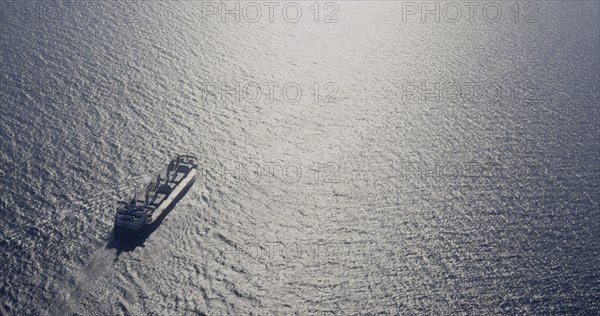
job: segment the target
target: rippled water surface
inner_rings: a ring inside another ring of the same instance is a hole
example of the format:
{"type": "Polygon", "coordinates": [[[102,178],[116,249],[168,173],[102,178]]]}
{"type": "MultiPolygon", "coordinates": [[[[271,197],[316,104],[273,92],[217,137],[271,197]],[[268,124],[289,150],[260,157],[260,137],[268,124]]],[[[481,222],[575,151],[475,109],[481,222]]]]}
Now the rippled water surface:
{"type": "Polygon", "coordinates": [[[1,151],[0,284],[0,314],[105,315],[134,314],[431,314],[600,314],[600,112],[600,18],[598,1],[480,2],[470,22],[467,8],[461,2],[395,2],[389,1],[277,2],[271,15],[267,3],[227,2],[227,9],[241,8],[237,16],[214,11],[223,9],[218,2],[184,1],[2,2],[0,142],[1,151]],[[111,237],[115,200],[126,198],[175,153],[194,153],[202,163],[196,184],[155,230],[130,241],[111,237]],[[436,6],[440,4],[440,19],[419,12],[436,6]],[[499,17],[492,16],[493,4],[503,10],[499,17]],[[460,19],[450,14],[457,8],[463,10],[460,19]]]}

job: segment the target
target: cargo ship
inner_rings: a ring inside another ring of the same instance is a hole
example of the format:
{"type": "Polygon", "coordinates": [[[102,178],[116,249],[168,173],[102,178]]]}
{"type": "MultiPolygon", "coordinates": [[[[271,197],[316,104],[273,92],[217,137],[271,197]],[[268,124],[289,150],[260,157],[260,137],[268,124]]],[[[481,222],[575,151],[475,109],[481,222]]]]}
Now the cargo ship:
{"type": "Polygon", "coordinates": [[[129,202],[123,201],[118,202],[117,210],[115,215],[114,228],[114,232],[116,236],[125,236],[130,235],[139,231],[144,227],[153,223],[168,209],[174,205],[184,195],[187,190],[194,182],[198,165],[196,157],[189,155],[177,155],[167,166],[163,168],[155,175],[154,180],[149,183],[139,190],[129,202]]]}

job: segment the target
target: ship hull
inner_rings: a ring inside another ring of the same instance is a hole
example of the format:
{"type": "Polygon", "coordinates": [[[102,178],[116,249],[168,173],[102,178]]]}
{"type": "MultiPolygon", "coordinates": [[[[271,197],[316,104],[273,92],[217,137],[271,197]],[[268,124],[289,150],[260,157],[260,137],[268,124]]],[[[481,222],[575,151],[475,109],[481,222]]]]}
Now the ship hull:
{"type": "Polygon", "coordinates": [[[183,198],[195,180],[197,173],[195,166],[187,172],[180,180],[178,179],[177,183],[164,198],[152,211],[148,213],[146,220],[138,223],[132,222],[120,224],[115,219],[115,224],[113,228],[114,235],[118,237],[124,237],[133,235],[149,227],[159,223],[169,212],[181,198],[183,198]]]}
{"type": "Polygon", "coordinates": [[[138,238],[145,239],[159,227],[163,221],[180,200],[184,197],[195,182],[196,178],[193,178],[177,197],[165,210],[150,223],[146,223],[138,229],[131,229],[121,230],[115,227],[114,232],[114,236],[121,239],[132,240],[138,240],[138,238]]]}

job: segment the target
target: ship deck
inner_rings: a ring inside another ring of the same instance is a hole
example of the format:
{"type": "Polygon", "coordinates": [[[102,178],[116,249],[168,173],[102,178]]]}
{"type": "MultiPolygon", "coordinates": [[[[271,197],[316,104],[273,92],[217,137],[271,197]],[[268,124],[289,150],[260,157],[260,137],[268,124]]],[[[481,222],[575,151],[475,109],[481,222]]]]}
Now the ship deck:
{"type": "Polygon", "coordinates": [[[164,181],[167,177],[167,166],[163,167],[161,170],[154,174],[154,182],[149,183],[137,192],[135,198],[136,201],[145,201],[146,189],[150,186],[155,186],[157,177],[160,175],[161,183],[156,191],[152,190],[152,193],[149,198],[149,205],[157,206],[164,201],[177,185],[182,181],[192,168],[192,165],[185,163],[180,163],[174,171],[170,172],[168,181],[164,181]]]}

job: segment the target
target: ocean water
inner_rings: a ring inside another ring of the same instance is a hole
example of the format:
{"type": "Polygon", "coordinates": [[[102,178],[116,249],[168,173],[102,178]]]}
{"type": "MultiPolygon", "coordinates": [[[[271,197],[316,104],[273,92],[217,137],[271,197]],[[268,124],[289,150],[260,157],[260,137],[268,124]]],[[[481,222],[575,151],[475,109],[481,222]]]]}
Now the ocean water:
{"type": "Polygon", "coordinates": [[[2,1],[0,127],[1,198],[0,205],[0,315],[233,314],[600,314],[600,4],[596,1],[471,2],[341,1],[326,2],[92,1],[2,1]],[[154,231],[127,241],[111,237],[116,200],[127,198],[175,153],[194,153],[202,163],[196,184],[154,231]]]}

